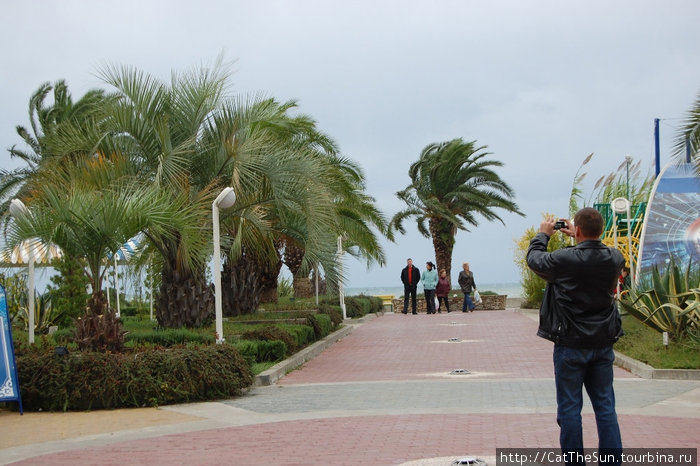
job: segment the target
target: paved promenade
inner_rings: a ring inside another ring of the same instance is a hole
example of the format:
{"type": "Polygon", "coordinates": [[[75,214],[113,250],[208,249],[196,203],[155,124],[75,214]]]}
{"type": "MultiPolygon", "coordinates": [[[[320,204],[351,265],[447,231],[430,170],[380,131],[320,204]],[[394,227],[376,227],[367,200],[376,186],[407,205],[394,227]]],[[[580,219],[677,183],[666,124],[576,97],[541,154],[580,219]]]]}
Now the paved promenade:
{"type": "MultiPolygon", "coordinates": [[[[245,396],[231,400],[135,410],[87,413],[1,413],[0,464],[126,464],[347,465],[448,464],[457,457],[480,456],[495,465],[496,448],[556,447],[558,443],[551,343],[536,337],[536,316],[508,310],[428,315],[385,314],[357,326],[352,333],[301,368],[290,373],[271,386],[254,388],[245,396]],[[461,375],[450,374],[457,368],[469,372],[461,375]],[[58,425],[61,432],[49,432],[58,425]]],[[[700,381],[645,380],[616,367],[616,396],[624,447],[697,448],[700,443],[700,381]]],[[[584,438],[587,446],[596,447],[597,438],[594,418],[587,400],[584,406],[584,438]]]]}

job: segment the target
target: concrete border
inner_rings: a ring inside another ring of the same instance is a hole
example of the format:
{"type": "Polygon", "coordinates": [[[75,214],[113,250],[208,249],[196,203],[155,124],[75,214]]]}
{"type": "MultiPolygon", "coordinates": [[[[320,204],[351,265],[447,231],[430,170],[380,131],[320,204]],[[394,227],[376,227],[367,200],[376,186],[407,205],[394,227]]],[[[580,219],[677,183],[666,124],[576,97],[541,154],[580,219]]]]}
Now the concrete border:
{"type": "Polygon", "coordinates": [[[281,377],[317,356],[323,351],[351,333],[356,326],[377,317],[377,314],[369,314],[354,321],[350,319],[345,320],[343,326],[338,330],[328,335],[324,338],[305,348],[254,377],[253,386],[266,386],[271,385],[281,378],[281,377]]]}
{"type": "Polygon", "coordinates": [[[700,370],[692,369],[658,369],[623,354],[615,350],[615,365],[627,370],[640,377],[647,379],[689,380],[700,380],[700,370]]]}

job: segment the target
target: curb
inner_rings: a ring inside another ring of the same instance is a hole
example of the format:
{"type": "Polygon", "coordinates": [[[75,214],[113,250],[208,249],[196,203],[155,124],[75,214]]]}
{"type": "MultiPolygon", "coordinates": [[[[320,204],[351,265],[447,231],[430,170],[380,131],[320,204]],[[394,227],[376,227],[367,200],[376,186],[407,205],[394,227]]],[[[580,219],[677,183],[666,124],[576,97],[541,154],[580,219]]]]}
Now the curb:
{"type": "Polygon", "coordinates": [[[692,369],[658,369],[623,354],[615,350],[615,359],[614,364],[642,378],[649,379],[684,380],[700,380],[700,370],[692,369]]]}
{"type": "Polygon", "coordinates": [[[344,326],[338,330],[328,335],[324,338],[305,348],[268,369],[255,376],[252,386],[268,386],[273,384],[283,376],[315,357],[338,341],[350,334],[356,326],[383,314],[381,312],[377,314],[369,314],[355,321],[348,319],[344,322],[344,326]]]}

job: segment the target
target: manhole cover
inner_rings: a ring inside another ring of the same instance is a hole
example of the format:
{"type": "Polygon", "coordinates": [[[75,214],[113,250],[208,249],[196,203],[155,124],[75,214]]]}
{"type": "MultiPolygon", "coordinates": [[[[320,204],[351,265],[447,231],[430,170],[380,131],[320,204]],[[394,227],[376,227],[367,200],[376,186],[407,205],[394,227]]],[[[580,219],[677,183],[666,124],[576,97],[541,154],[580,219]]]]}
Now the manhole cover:
{"type": "Polygon", "coordinates": [[[468,370],[459,368],[460,369],[455,369],[450,372],[451,375],[466,375],[470,374],[470,370],[469,372],[468,370]]]}
{"type": "Polygon", "coordinates": [[[480,458],[472,457],[466,457],[462,458],[459,458],[455,460],[455,461],[450,464],[454,465],[483,465],[481,466],[488,465],[486,461],[480,458]]]}

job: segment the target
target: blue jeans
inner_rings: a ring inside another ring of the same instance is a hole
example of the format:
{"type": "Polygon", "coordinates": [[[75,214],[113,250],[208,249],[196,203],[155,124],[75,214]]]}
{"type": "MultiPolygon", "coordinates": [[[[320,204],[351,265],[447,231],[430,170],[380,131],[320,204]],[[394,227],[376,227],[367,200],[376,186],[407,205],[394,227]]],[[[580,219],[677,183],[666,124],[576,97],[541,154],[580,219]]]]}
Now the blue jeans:
{"type": "Polygon", "coordinates": [[[464,293],[464,299],[463,304],[462,311],[465,312],[468,310],[472,311],[475,307],[475,306],[471,299],[470,294],[471,293],[464,293]]]}
{"type": "Polygon", "coordinates": [[[572,348],[555,344],[553,355],[557,404],[557,422],[560,427],[560,445],[563,453],[574,453],[566,464],[586,464],[575,453],[583,453],[583,441],[581,413],[583,403],[582,386],[586,389],[595,413],[599,443],[598,447],[601,459],[614,454],[617,460],[608,464],[619,464],[622,444],[615,408],[615,397],[613,387],[613,368],[614,354],[612,346],[594,349],[572,348]]]}

